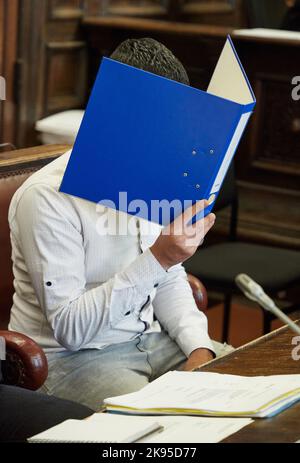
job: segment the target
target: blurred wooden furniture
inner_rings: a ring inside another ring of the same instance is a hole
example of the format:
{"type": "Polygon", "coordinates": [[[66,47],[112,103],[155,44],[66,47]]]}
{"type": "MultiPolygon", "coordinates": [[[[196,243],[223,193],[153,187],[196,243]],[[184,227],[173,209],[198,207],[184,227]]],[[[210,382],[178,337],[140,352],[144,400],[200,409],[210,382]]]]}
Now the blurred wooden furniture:
{"type": "Polygon", "coordinates": [[[11,143],[17,147],[35,146],[39,141],[35,130],[35,123],[44,117],[65,110],[84,107],[86,97],[86,44],[80,24],[87,4],[91,1],[87,2],[72,0],[59,1],[55,0],[28,0],[24,1],[14,0],[0,0],[0,75],[6,77],[7,87],[7,98],[0,112],[0,143],[11,143]]]}
{"type": "Polygon", "coordinates": [[[246,2],[243,0],[236,0],[233,5],[232,0],[145,0],[141,1],[137,0],[110,0],[106,2],[102,0],[95,0],[88,10],[90,15],[113,15],[117,16],[167,20],[174,21],[191,22],[200,24],[241,26],[247,24],[247,17],[246,2]]]}
{"type": "MultiPolygon", "coordinates": [[[[280,300],[280,305],[283,306],[286,314],[294,312],[300,301],[300,293],[296,299],[296,292],[300,285],[300,252],[296,250],[286,249],[280,247],[241,242],[237,238],[237,232],[239,201],[234,170],[232,166],[229,170],[223,185],[222,192],[219,196],[213,211],[218,215],[225,208],[231,208],[230,227],[225,242],[202,246],[191,258],[184,263],[186,271],[196,276],[205,283],[206,288],[211,291],[217,291],[223,294],[224,302],[223,334],[222,341],[228,343],[231,317],[231,308],[233,296],[241,293],[234,280],[238,274],[244,273],[251,276],[274,300],[280,300]]],[[[271,331],[271,323],[276,317],[271,313],[261,308],[263,317],[263,333],[266,334],[271,331]]]]}
{"type": "MultiPolygon", "coordinates": [[[[267,39],[259,37],[243,37],[235,35],[233,28],[131,18],[113,17],[91,17],[84,17],[83,23],[86,29],[89,54],[89,84],[91,89],[102,56],[109,56],[119,43],[129,37],[136,38],[150,36],[160,41],[170,48],[183,63],[187,70],[193,86],[206,89],[227,35],[231,33],[257,98],[257,105],[256,109],[236,157],[237,174],[240,204],[238,235],[239,240],[296,249],[300,249],[300,227],[299,214],[300,200],[299,183],[300,177],[299,144],[300,122],[300,102],[293,101],[291,78],[299,74],[298,61],[300,50],[300,39],[288,40],[283,37],[267,39]]],[[[230,215],[227,210],[219,214],[214,231],[207,239],[221,241],[227,233],[230,215]]]]}
{"type": "MultiPolygon", "coordinates": [[[[290,329],[284,327],[235,350],[230,354],[223,358],[217,359],[202,367],[199,371],[248,376],[270,375],[293,374],[299,374],[300,368],[300,361],[293,360],[292,355],[292,351],[297,345],[291,343],[295,335],[290,329]]],[[[268,419],[258,419],[237,433],[227,438],[222,442],[231,443],[293,443],[300,439],[300,430],[299,426],[300,418],[300,403],[297,403],[287,410],[272,418],[268,419]]]]}
{"type": "Polygon", "coordinates": [[[194,21],[204,24],[225,24],[229,26],[241,27],[245,25],[242,12],[244,0],[235,0],[233,7],[231,0],[109,0],[63,0],[0,0],[0,76],[5,76],[7,83],[7,98],[0,115],[0,143],[11,143],[19,148],[36,145],[39,141],[34,129],[36,121],[54,113],[70,109],[82,109],[86,103],[87,53],[87,39],[82,22],[84,15],[99,17],[104,14],[112,14],[138,18],[161,19],[168,21],[194,21]]]}
{"type": "MultiPolygon", "coordinates": [[[[4,92],[5,101],[1,100],[3,96],[1,90],[0,106],[0,145],[6,143],[10,143],[14,144],[16,139],[16,128],[17,106],[15,96],[15,69],[17,58],[17,49],[18,45],[17,41],[18,29],[18,0],[0,0],[0,76],[5,79],[5,87],[4,92]]],[[[4,84],[0,82],[1,87],[4,84]]]]}

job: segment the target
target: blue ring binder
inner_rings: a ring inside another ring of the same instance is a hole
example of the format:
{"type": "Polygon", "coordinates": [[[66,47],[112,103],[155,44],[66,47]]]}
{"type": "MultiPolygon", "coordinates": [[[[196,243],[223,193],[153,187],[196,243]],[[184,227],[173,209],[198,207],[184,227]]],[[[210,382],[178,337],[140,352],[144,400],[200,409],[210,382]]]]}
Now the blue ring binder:
{"type": "MultiPolygon", "coordinates": [[[[133,201],[142,201],[148,208],[140,207],[135,213],[138,217],[166,225],[182,212],[186,202],[192,202],[217,196],[256,102],[253,91],[230,38],[228,37],[207,92],[170,80],[107,58],[103,59],[59,192],[76,196],[96,203],[105,200],[122,212],[131,213],[119,200],[121,192],[126,192],[129,204],[133,201]],[[170,213],[153,216],[151,210],[154,201],[170,205],[170,213]]],[[[215,199],[206,210],[206,215],[213,209],[215,199]]],[[[194,219],[202,218],[203,214],[194,219]]]]}

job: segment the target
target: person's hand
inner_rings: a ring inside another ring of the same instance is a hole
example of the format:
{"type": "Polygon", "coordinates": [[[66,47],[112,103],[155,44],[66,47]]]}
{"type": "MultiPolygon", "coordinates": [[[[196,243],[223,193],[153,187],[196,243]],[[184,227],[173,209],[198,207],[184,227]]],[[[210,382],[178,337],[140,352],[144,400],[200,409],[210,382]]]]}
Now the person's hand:
{"type": "Polygon", "coordinates": [[[214,357],[213,353],[209,350],[204,348],[199,348],[192,352],[190,356],[183,366],[182,369],[184,371],[191,371],[199,367],[213,359],[214,357]]]}
{"type": "Polygon", "coordinates": [[[196,251],[199,246],[203,241],[205,236],[215,223],[216,216],[214,214],[210,214],[206,217],[198,221],[194,224],[189,224],[195,215],[206,208],[210,204],[205,200],[201,200],[191,207],[187,209],[184,213],[175,219],[174,222],[164,229],[156,241],[150,249],[154,256],[162,266],[166,270],[177,264],[185,261],[191,257],[196,251]]]}

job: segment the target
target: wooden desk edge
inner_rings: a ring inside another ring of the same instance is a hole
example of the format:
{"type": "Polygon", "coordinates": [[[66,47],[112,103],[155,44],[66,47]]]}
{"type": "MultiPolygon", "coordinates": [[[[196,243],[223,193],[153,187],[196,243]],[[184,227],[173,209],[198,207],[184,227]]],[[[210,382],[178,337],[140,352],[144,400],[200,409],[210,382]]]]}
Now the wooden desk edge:
{"type": "MultiPolygon", "coordinates": [[[[286,331],[290,330],[289,325],[285,325],[267,334],[253,340],[235,349],[230,353],[222,357],[216,358],[204,364],[192,371],[200,371],[205,368],[212,366],[214,367],[220,363],[222,363],[226,358],[226,362],[231,357],[236,356],[240,352],[244,351],[259,344],[263,341],[269,340],[286,331]]],[[[295,323],[300,323],[300,319],[295,321],[295,323]]]]}

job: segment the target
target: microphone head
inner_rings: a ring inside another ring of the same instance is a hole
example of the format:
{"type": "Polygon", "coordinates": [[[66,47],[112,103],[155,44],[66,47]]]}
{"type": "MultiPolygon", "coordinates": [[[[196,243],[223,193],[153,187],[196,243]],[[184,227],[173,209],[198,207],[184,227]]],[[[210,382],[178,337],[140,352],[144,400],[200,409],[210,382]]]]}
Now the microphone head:
{"type": "Polygon", "coordinates": [[[247,293],[249,292],[249,288],[253,280],[246,274],[240,273],[242,274],[237,275],[235,279],[235,282],[241,291],[245,293],[247,292],[247,293]]]}
{"type": "Polygon", "coordinates": [[[239,274],[235,279],[235,281],[237,285],[245,295],[248,298],[255,301],[259,301],[261,297],[263,297],[265,294],[261,286],[258,284],[250,277],[246,274],[239,274]]]}

